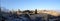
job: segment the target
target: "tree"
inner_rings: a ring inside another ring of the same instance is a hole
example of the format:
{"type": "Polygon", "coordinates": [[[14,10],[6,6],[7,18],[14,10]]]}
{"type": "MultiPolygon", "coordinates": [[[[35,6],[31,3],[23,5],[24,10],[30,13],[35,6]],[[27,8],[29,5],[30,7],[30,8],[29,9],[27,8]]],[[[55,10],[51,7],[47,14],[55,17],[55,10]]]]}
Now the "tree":
{"type": "Polygon", "coordinates": [[[37,14],[37,9],[35,9],[35,14],[37,14]]]}
{"type": "Polygon", "coordinates": [[[25,10],[25,11],[22,12],[25,13],[27,12],[28,13],[33,13],[33,12],[29,10],[25,10]]]}
{"type": "Polygon", "coordinates": [[[1,6],[0,8],[0,13],[1,11],[1,6]]]}
{"type": "Polygon", "coordinates": [[[1,6],[0,8],[0,15],[1,13],[1,6]]]}
{"type": "Polygon", "coordinates": [[[21,12],[19,8],[18,10],[19,14],[21,12]]]}

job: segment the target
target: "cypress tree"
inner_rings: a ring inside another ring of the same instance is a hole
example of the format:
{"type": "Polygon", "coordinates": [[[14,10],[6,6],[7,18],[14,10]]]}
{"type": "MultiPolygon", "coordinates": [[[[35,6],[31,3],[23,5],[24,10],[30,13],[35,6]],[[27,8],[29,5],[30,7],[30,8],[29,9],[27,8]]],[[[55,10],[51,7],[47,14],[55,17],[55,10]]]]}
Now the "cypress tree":
{"type": "Polygon", "coordinates": [[[37,14],[37,9],[35,9],[35,14],[37,14]]]}

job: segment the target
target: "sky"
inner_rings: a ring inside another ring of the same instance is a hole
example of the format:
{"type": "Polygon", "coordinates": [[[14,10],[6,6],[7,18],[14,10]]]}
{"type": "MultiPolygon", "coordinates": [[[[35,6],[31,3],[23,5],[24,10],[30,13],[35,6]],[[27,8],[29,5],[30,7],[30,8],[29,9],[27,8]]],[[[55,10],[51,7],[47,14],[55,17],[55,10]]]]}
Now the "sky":
{"type": "Polygon", "coordinates": [[[45,9],[48,10],[60,10],[60,0],[2,0],[0,1],[1,7],[5,7],[6,9],[13,10],[11,9],[18,10],[16,9],[25,10],[35,10],[33,9],[45,10],[45,9]]]}

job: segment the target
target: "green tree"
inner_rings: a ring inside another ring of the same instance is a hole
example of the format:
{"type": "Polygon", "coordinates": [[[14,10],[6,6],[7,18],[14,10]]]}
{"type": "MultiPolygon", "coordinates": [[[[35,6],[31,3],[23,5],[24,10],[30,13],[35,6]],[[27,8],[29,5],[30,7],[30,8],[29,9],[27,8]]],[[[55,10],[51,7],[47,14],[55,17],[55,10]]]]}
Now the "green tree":
{"type": "Polygon", "coordinates": [[[33,12],[29,10],[26,10],[22,12],[24,13],[28,12],[29,13],[33,13],[33,12]]]}
{"type": "Polygon", "coordinates": [[[37,9],[35,9],[35,14],[37,14],[37,9]]]}
{"type": "Polygon", "coordinates": [[[21,12],[19,8],[18,10],[19,14],[21,12]]]}

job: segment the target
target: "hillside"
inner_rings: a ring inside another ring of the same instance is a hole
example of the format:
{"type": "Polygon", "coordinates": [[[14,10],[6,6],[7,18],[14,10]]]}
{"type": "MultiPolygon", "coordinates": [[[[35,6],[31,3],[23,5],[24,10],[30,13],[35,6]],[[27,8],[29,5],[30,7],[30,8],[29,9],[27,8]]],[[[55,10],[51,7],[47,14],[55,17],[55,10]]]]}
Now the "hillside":
{"type": "Polygon", "coordinates": [[[38,13],[45,13],[55,16],[59,16],[60,14],[60,13],[56,12],[58,11],[48,10],[38,10],[38,13]]]}

